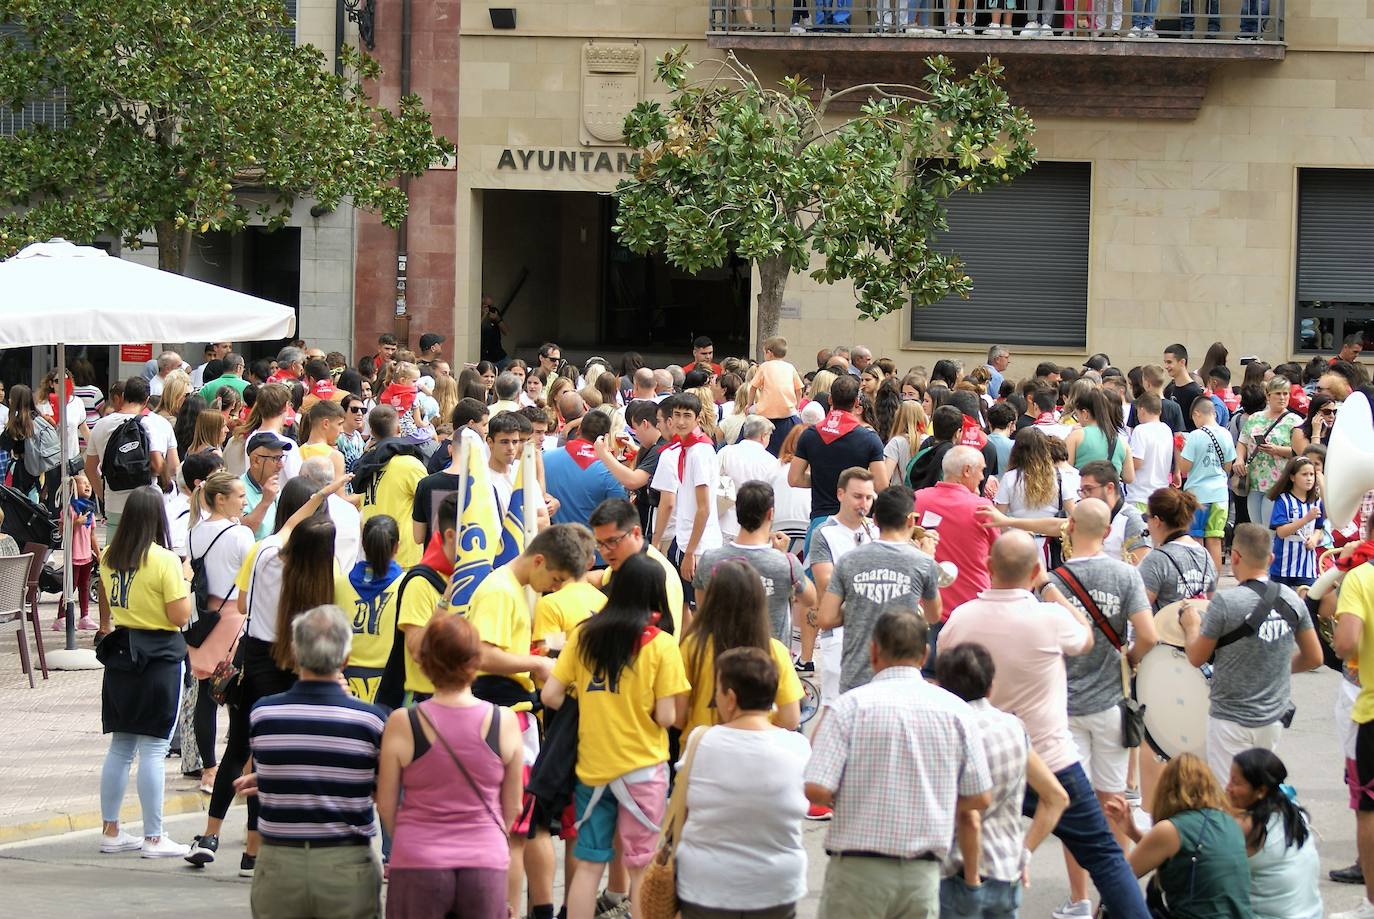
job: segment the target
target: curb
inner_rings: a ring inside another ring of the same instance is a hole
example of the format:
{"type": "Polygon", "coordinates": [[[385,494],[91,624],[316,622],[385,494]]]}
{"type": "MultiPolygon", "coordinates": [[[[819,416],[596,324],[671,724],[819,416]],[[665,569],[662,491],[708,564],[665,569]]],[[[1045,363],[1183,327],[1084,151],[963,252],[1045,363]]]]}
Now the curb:
{"type": "MultiPolygon", "coordinates": [[[[58,814],[45,819],[0,826],[0,845],[64,834],[70,832],[100,827],[103,821],[101,812],[97,809],[78,813],[58,814]]],[[[208,810],[209,797],[196,790],[169,794],[164,797],[163,808],[164,817],[208,810]]],[[[121,812],[121,821],[136,822],[142,817],[137,799],[126,805],[121,812]]]]}

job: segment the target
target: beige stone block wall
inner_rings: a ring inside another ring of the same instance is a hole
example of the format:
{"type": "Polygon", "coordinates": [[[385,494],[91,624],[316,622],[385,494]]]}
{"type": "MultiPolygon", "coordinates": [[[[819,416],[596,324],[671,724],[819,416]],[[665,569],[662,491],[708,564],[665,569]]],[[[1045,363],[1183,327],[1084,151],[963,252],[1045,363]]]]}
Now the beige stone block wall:
{"type": "Polygon", "coordinates": [[[514,32],[492,29],[486,5],[476,6],[463,5],[461,17],[461,35],[562,36],[572,34],[645,38],[675,38],[681,40],[701,40],[705,32],[709,9],[708,2],[672,2],[665,0],[525,0],[517,5],[517,27],[514,32]]]}

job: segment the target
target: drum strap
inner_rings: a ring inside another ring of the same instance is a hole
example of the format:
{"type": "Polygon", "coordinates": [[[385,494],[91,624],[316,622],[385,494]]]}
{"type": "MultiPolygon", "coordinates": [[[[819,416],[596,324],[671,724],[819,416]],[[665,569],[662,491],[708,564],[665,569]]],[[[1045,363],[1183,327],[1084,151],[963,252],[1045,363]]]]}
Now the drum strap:
{"type": "Polygon", "coordinates": [[[1084,586],[1066,565],[1061,565],[1052,571],[1067,586],[1116,650],[1121,653],[1123,643],[1119,635],[1103,614],[1084,586]]]}
{"type": "Polygon", "coordinates": [[[1215,647],[1219,649],[1243,638],[1258,634],[1260,628],[1271,613],[1277,611],[1295,632],[1299,621],[1299,614],[1279,599],[1280,585],[1271,581],[1248,580],[1241,585],[1255,592],[1259,598],[1255,609],[1242,624],[1219,638],[1215,647]]]}

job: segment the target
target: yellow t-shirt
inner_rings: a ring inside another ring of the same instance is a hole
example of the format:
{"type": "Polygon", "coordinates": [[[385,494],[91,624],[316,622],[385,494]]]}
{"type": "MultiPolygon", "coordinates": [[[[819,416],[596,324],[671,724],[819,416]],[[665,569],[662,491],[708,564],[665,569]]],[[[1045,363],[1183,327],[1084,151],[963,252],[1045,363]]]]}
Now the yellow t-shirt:
{"type": "Polygon", "coordinates": [[[350,693],[364,701],[373,702],[383,670],[390,655],[395,637],[397,613],[396,595],[402,573],[368,601],[362,599],[346,574],[336,572],[334,584],[334,601],[352,620],[353,638],[345,675],[347,679],[350,693]]]}
{"type": "Polygon", "coordinates": [[[184,575],[181,560],[172,552],[154,543],[149,546],[146,556],[138,568],[128,571],[117,571],[105,566],[101,568],[114,625],[136,629],[178,631],[179,627],[171,623],[166,614],[166,604],[189,596],[189,585],[184,575]]]}
{"type": "MultiPolygon", "coordinates": [[[[688,670],[688,678],[693,684],[687,725],[683,730],[683,737],[687,736],[695,727],[719,724],[715,706],[715,653],[710,653],[707,659],[703,660],[699,672],[695,668],[693,657],[696,639],[690,638],[683,643],[682,654],[685,666],[688,670]]],[[[800,700],[803,695],[801,684],[796,674],[788,649],[778,640],[770,638],[769,650],[779,674],[778,685],[774,700],[775,707],[780,707],[800,700]]]]}
{"type": "MultiPolygon", "coordinates": [[[[668,614],[673,622],[673,635],[680,643],[682,630],[682,613],[684,598],[682,582],[678,571],[666,557],[656,548],[646,542],[645,555],[659,563],[665,572],[665,584],[669,607],[668,614]]],[[[603,569],[602,586],[608,586],[613,576],[613,570],[609,567],[603,569]]]]}
{"type": "Polygon", "coordinates": [[[1337,601],[1337,616],[1348,614],[1357,616],[1364,624],[1359,649],[1359,672],[1361,689],[1352,710],[1351,719],[1360,725],[1374,721],[1374,565],[1367,564],[1358,566],[1346,574],[1342,582],[1337,601]]]}
{"type": "MultiPolygon", "coordinates": [[[[415,626],[423,630],[433,616],[442,593],[435,589],[425,577],[417,574],[407,582],[400,604],[397,621],[399,626],[415,626]]],[[[404,660],[406,677],[405,689],[412,692],[431,694],[435,691],[432,683],[407,649],[404,660]]],[[[399,591],[400,580],[395,584],[399,591]]]]}
{"type": "Polygon", "coordinates": [[[576,769],[577,779],[588,786],[602,785],[635,770],[668,761],[667,731],[652,719],[656,700],[690,692],[677,642],[666,633],[659,631],[637,653],[612,688],[588,669],[578,649],[581,628],[574,631],[556,662],[553,676],[569,687],[579,700],[578,754],[576,769]]]}
{"type": "Polygon", "coordinates": [[[303,461],[322,456],[327,457],[334,451],[334,447],[326,443],[318,443],[312,444],[308,443],[298,447],[300,459],[303,461]]]}
{"type": "MultiPolygon", "coordinates": [[[[512,567],[508,564],[487,575],[473,593],[466,618],[476,629],[481,640],[508,653],[528,656],[531,652],[532,620],[525,589],[515,577],[512,567]]],[[[527,672],[516,674],[504,674],[530,692],[535,688],[530,676],[527,672]]],[[[486,675],[480,671],[477,676],[486,675]]]]}
{"type": "Polygon", "coordinates": [[[372,488],[365,494],[361,514],[361,523],[365,525],[368,520],[377,515],[391,516],[396,522],[400,533],[400,537],[396,560],[404,568],[409,569],[420,562],[423,548],[414,541],[411,524],[414,500],[418,483],[427,473],[424,464],[412,456],[396,456],[389,461],[372,488]]]}
{"type": "Polygon", "coordinates": [[[602,591],[585,582],[575,581],[553,593],[544,595],[538,599],[534,607],[532,637],[535,642],[544,641],[550,633],[562,632],[565,636],[570,635],[576,626],[604,607],[607,597],[602,591]]]}

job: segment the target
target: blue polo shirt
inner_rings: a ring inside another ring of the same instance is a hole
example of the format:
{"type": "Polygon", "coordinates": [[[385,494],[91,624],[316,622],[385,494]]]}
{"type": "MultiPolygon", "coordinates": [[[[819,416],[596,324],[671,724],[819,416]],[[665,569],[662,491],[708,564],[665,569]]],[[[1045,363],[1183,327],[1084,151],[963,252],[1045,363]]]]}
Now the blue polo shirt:
{"type": "Polygon", "coordinates": [[[605,465],[598,460],[582,469],[564,447],[544,452],[545,485],[548,492],[560,501],[558,512],[551,517],[554,524],[573,523],[588,525],[592,511],[606,498],[627,498],[627,493],[605,465]]]}

